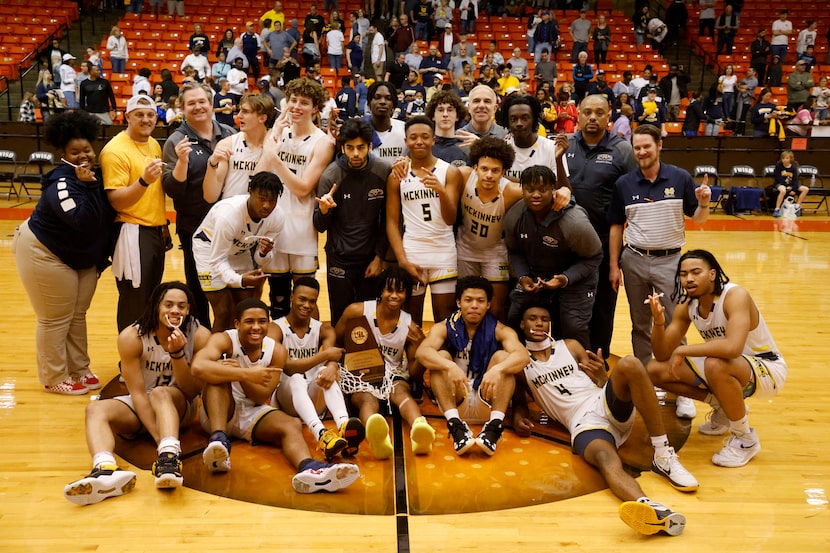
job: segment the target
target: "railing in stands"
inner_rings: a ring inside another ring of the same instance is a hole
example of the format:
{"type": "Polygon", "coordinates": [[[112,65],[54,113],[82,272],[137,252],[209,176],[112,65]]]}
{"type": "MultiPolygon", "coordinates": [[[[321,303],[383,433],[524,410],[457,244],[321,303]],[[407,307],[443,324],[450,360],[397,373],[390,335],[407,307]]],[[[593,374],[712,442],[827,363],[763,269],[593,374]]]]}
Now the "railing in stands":
{"type": "Polygon", "coordinates": [[[7,106],[9,121],[12,121],[12,109],[10,87],[10,82],[6,76],[0,75],[0,98],[5,97],[7,106]]]}
{"type": "Polygon", "coordinates": [[[66,24],[62,24],[56,31],[41,41],[30,53],[25,56],[18,65],[18,70],[20,89],[20,95],[22,99],[25,92],[24,78],[33,70],[40,71],[41,60],[39,56],[42,52],[44,48],[50,44],[53,38],[59,38],[63,36],[68,36],[68,28],[66,24]],[[38,63],[32,63],[33,58],[38,63]]]}

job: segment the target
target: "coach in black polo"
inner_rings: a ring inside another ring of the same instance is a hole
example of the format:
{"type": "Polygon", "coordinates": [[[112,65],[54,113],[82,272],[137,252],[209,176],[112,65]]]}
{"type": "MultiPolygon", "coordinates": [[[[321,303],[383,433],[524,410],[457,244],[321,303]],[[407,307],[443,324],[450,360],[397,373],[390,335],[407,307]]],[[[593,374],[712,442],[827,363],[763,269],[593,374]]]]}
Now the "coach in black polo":
{"type": "Polygon", "coordinates": [[[685,244],[685,215],[699,225],[703,225],[708,217],[711,192],[706,183],[697,188],[687,171],[660,161],[662,142],[659,128],[645,124],[634,131],[632,141],[638,168],[624,175],[617,180],[608,215],[610,226],[610,281],[616,290],[622,282],[621,267],[625,277],[625,289],[629,304],[632,323],[632,344],[635,356],[645,364],[651,359],[651,331],[652,321],[650,307],[643,302],[653,293],[663,293],[667,326],[670,321],[675,305],[670,297],[674,288],[674,280],[681,249],[685,244]],[[625,243],[623,248],[623,229],[626,224],[624,235],[625,243]]]}

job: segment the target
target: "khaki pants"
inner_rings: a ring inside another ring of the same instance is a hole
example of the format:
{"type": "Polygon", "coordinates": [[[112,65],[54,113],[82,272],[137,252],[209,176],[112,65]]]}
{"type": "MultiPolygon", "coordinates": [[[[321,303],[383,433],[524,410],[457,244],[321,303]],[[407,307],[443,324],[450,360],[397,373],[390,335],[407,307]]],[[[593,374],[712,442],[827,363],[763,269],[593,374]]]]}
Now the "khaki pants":
{"type": "Polygon", "coordinates": [[[38,375],[41,385],[54,386],[69,378],[77,379],[90,372],[87,342],[86,314],[97,285],[97,272],[95,266],[81,270],[75,270],[66,265],[37,239],[30,229],[26,220],[16,231],[12,247],[19,275],[36,315],[36,344],[38,375]]]}

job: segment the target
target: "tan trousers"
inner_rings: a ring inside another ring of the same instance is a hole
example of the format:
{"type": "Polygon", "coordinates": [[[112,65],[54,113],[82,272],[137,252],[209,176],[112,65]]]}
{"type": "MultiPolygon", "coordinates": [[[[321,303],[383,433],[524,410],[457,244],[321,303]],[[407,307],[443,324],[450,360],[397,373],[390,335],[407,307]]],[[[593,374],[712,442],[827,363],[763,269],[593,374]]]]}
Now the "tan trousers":
{"type": "Polygon", "coordinates": [[[69,378],[77,379],[90,372],[89,367],[90,362],[87,350],[87,337],[86,314],[97,285],[97,272],[94,266],[88,269],[76,270],[66,265],[37,239],[25,221],[19,226],[15,233],[12,249],[20,277],[36,315],[36,343],[38,374],[41,385],[54,386],[69,378]]]}

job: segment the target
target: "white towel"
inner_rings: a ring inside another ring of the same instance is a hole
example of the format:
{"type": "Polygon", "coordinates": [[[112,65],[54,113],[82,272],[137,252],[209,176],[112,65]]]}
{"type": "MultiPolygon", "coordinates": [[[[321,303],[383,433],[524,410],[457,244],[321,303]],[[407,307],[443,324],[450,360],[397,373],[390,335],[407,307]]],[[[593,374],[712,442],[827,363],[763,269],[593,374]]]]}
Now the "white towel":
{"type": "Polygon", "coordinates": [[[141,287],[141,267],[139,241],[139,225],[135,224],[124,223],[121,228],[114,252],[113,257],[112,271],[117,280],[128,280],[132,282],[133,289],[141,287]]]}

